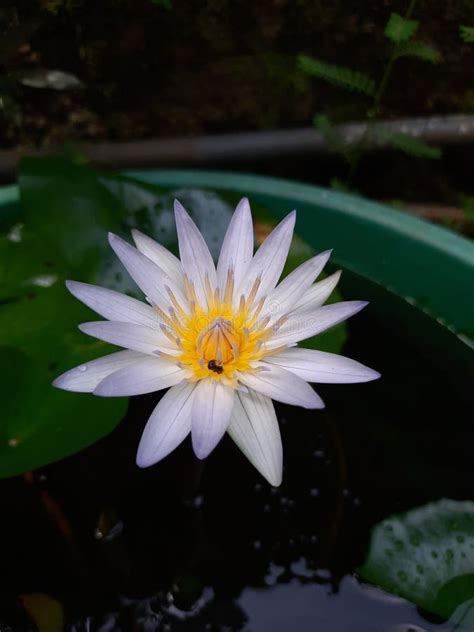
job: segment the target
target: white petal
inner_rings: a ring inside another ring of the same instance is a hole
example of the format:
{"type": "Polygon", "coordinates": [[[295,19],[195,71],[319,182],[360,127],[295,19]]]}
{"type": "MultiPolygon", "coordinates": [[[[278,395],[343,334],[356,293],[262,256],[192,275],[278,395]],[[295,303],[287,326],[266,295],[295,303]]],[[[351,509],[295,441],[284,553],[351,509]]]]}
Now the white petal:
{"type": "Polygon", "coordinates": [[[293,309],[300,299],[305,293],[323,269],[332,251],[328,250],[310,259],[299,266],[282,281],[269,296],[266,305],[274,319],[282,316],[293,309]]]}
{"type": "Polygon", "coordinates": [[[191,411],[195,384],[187,383],[174,386],[164,395],[154,410],[146,425],[139,444],[137,455],[137,465],[142,468],[151,466],[161,460],[176,448],[185,438],[191,430],[191,411]]]}
{"type": "Polygon", "coordinates": [[[103,379],[112,373],[125,367],[130,366],[138,362],[145,357],[142,353],[127,350],[110,354],[94,360],[89,361],[66,372],[54,380],[53,385],[58,388],[69,391],[82,392],[92,392],[103,379]]]}
{"type": "Polygon", "coordinates": [[[129,322],[150,327],[157,326],[159,321],[156,313],[153,308],[137,300],[115,291],[97,286],[75,281],[66,281],[66,285],[69,291],[77,298],[100,315],[109,320],[125,322],[129,322]]]}
{"type": "Polygon", "coordinates": [[[238,204],[230,222],[224,238],[217,266],[217,283],[223,295],[226,284],[229,269],[232,269],[234,273],[234,286],[238,287],[244,277],[253,255],[254,240],[252,218],[249,203],[247,198],[243,198],[238,204]]]}
{"type": "Polygon", "coordinates": [[[266,344],[267,348],[272,348],[283,345],[289,345],[299,341],[316,335],[328,329],[345,320],[358,312],[366,306],[368,302],[360,301],[347,301],[323,306],[315,310],[303,308],[299,308],[288,315],[288,319],[269,340],[266,344]]]}
{"type": "Polygon", "coordinates": [[[247,393],[238,392],[236,397],[231,420],[228,429],[228,433],[247,458],[272,486],[280,486],[282,477],[283,451],[279,427],[271,399],[252,390],[247,393]]]}
{"type": "Polygon", "coordinates": [[[206,458],[215,447],[225,433],[229,424],[234,402],[234,389],[224,385],[219,380],[205,379],[200,381],[197,385],[193,403],[192,420],[192,442],[195,454],[200,459],[206,458]]]}
{"type": "Polygon", "coordinates": [[[148,354],[157,354],[157,351],[162,350],[168,353],[178,351],[178,347],[173,347],[171,342],[162,332],[162,331],[139,325],[128,323],[109,321],[97,321],[80,324],[79,328],[82,332],[111,344],[148,354]]]}
{"type": "Polygon", "coordinates": [[[164,271],[138,250],[116,235],[109,233],[109,243],[133,279],[151,302],[161,306],[167,301],[161,289],[163,283],[164,271]]]}
{"type": "Polygon", "coordinates": [[[143,356],[143,358],[131,366],[127,366],[111,374],[101,381],[94,391],[95,395],[107,397],[140,395],[164,389],[177,384],[191,376],[189,372],[168,361],[151,356],[143,356]]]}
{"type": "Polygon", "coordinates": [[[301,308],[314,309],[321,306],[330,296],[337,285],[341,275],[341,271],[337,271],[321,281],[312,285],[301,297],[294,307],[297,309],[301,308]]]}
{"type": "Polygon", "coordinates": [[[135,243],[139,251],[150,259],[166,273],[172,280],[176,284],[181,287],[183,286],[183,276],[184,274],[181,263],[178,258],[162,245],[150,237],[133,228],[132,235],[135,243]]]}
{"type": "Polygon", "coordinates": [[[176,285],[168,275],[150,259],[122,239],[115,235],[109,233],[109,241],[111,246],[131,276],[150,301],[167,313],[170,305],[170,299],[166,288],[169,287],[173,292],[183,307],[186,305],[185,299],[180,287],[176,285]]]}
{"type": "Polygon", "coordinates": [[[321,399],[308,383],[292,373],[274,365],[264,365],[265,370],[253,373],[239,373],[239,381],[244,385],[277,401],[310,409],[319,408],[323,408],[324,404],[321,399]]]}
{"type": "Polygon", "coordinates": [[[330,383],[352,383],[367,382],[379,378],[380,374],[356,361],[346,357],[331,353],[316,350],[300,348],[289,348],[275,355],[266,357],[264,362],[277,365],[293,373],[304,380],[309,382],[330,383]]]}
{"type": "Polygon", "coordinates": [[[198,299],[202,306],[207,306],[207,295],[205,281],[206,276],[208,277],[212,291],[216,286],[216,270],[208,247],[203,237],[195,224],[183,207],[176,199],[175,201],[175,218],[179,244],[180,258],[185,272],[188,278],[194,285],[198,299]]]}
{"type": "Polygon", "coordinates": [[[254,256],[249,266],[246,274],[236,293],[237,298],[242,294],[247,295],[251,289],[256,279],[260,277],[261,281],[255,300],[257,301],[264,296],[275,287],[280,277],[287,258],[292,239],[296,215],[295,211],[292,211],[270,234],[261,245],[254,256]]]}

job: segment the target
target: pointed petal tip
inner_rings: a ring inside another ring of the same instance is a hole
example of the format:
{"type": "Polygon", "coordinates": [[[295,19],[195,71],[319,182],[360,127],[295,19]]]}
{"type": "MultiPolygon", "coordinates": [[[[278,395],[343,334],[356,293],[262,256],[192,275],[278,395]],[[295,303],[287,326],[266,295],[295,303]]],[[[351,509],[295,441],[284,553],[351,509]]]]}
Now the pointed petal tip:
{"type": "Polygon", "coordinates": [[[238,203],[235,209],[236,214],[237,213],[250,213],[250,205],[249,201],[247,197],[242,197],[238,203]]]}
{"type": "Polygon", "coordinates": [[[184,217],[188,217],[189,215],[184,207],[179,200],[175,199],[174,200],[173,204],[175,215],[184,216],[184,217]]]}
{"type": "Polygon", "coordinates": [[[67,279],[66,281],[65,279],[65,285],[68,290],[71,294],[74,294],[74,290],[80,282],[79,282],[72,280],[67,279]]]}
{"type": "Polygon", "coordinates": [[[205,460],[213,450],[215,448],[211,448],[211,450],[204,449],[200,446],[199,445],[195,445],[194,441],[192,439],[192,443],[193,451],[196,457],[200,460],[205,460]]]}
{"type": "Polygon", "coordinates": [[[381,378],[383,376],[377,371],[372,369],[368,369],[368,374],[367,372],[366,380],[367,382],[376,380],[381,378]]]}
{"type": "Polygon", "coordinates": [[[56,388],[60,389],[64,388],[62,386],[63,382],[64,384],[63,375],[60,375],[53,380],[52,385],[52,386],[56,388]]]}
{"type": "Polygon", "coordinates": [[[149,455],[146,454],[145,450],[141,450],[139,445],[136,457],[136,464],[140,469],[144,469],[150,467],[155,464],[156,461],[152,459],[149,455]]]}
{"type": "Polygon", "coordinates": [[[282,482],[282,475],[281,475],[273,477],[274,476],[267,476],[265,477],[268,483],[273,487],[280,487],[282,482]]]}

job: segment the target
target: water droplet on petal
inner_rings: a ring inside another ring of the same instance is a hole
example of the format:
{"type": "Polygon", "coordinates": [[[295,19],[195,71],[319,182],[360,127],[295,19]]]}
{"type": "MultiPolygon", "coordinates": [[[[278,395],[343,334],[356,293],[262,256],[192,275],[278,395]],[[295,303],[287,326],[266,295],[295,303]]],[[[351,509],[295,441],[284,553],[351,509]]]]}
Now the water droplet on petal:
{"type": "Polygon", "coordinates": [[[87,365],[82,365],[78,367],[78,370],[81,372],[85,372],[87,369],[88,368],[87,365]]]}

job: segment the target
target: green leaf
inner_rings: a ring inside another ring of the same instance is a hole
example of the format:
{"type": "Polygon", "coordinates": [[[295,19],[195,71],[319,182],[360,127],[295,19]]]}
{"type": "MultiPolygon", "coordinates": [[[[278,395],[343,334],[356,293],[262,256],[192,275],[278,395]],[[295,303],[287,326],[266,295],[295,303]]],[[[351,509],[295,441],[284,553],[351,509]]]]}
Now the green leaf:
{"type": "Polygon", "coordinates": [[[392,13],[389,18],[384,31],[386,37],[396,44],[408,41],[411,38],[418,28],[419,22],[414,20],[409,20],[396,13],[392,13]]]}
{"type": "Polygon", "coordinates": [[[412,510],[404,514],[396,515],[376,525],[372,532],[371,541],[367,557],[359,572],[364,579],[390,592],[404,597],[422,608],[447,618],[460,606],[474,597],[474,502],[468,501],[463,502],[444,499],[412,510]]]}
{"type": "Polygon", "coordinates": [[[409,155],[422,158],[438,159],[441,157],[442,153],[441,149],[427,144],[417,138],[410,135],[399,132],[395,132],[385,129],[380,128],[376,130],[377,136],[385,143],[409,155]]]}
{"type": "Polygon", "coordinates": [[[410,57],[415,58],[435,64],[441,63],[442,59],[441,55],[437,49],[424,43],[415,41],[408,41],[400,44],[397,48],[395,55],[396,58],[405,57],[410,57]]]}
{"type": "Polygon", "coordinates": [[[21,161],[19,176],[20,195],[25,225],[42,239],[52,254],[59,257],[74,275],[80,271],[83,276],[92,273],[97,267],[104,252],[108,249],[107,232],[111,230],[118,230],[123,212],[123,208],[118,201],[100,182],[95,172],[87,166],[75,164],[63,158],[26,158],[21,161]]]}
{"type": "Polygon", "coordinates": [[[301,54],[297,58],[298,67],[304,72],[309,75],[317,77],[347,90],[362,93],[368,96],[374,96],[376,91],[375,83],[373,79],[363,73],[339,66],[326,63],[320,60],[301,54]]]}
{"type": "MultiPolygon", "coordinates": [[[[124,415],[127,405],[127,398],[98,398],[87,394],[64,392],[51,387],[54,378],[69,369],[112,351],[107,345],[78,332],[77,325],[88,320],[95,320],[97,316],[66,292],[64,281],[70,278],[133,292],[137,292],[108,247],[106,231],[138,227],[168,246],[176,246],[176,233],[171,209],[174,196],[178,197],[190,211],[213,251],[217,253],[235,202],[211,192],[194,189],[167,191],[124,176],[97,173],[88,167],[62,159],[25,159],[20,176],[22,212],[9,215],[1,225],[0,242],[0,360],[2,413],[0,427],[0,478],[36,468],[74,453],[97,440],[112,430],[124,415]]],[[[345,328],[343,324],[315,339],[314,347],[337,352],[345,339],[345,328]]],[[[312,255],[312,250],[301,239],[295,238],[290,254],[287,272],[312,255]]],[[[256,208],[257,225],[260,216],[256,208]]]]}
{"type": "Polygon", "coordinates": [[[474,43],[474,26],[461,25],[459,28],[461,38],[467,43],[474,43]]]}
{"type": "Polygon", "coordinates": [[[9,264],[7,278],[2,288],[3,303],[0,307],[0,359],[2,415],[0,430],[0,477],[9,476],[35,468],[78,451],[111,431],[126,411],[126,399],[104,400],[84,394],[68,393],[53,388],[51,383],[57,375],[92,358],[112,350],[107,346],[83,335],[77,330],[77,324],[91,318],[92,313],[67,293],[64,286],[64,274],[53,261],[53,272],[49,267],[49,253],[43,252],[33,238],[12,244],[12,248],[5,249],[5,237],[0,244],[0,261],[7,255],[9,264]],[[47,273],[44,268],[44,261],[48,262],[47,273]]]}

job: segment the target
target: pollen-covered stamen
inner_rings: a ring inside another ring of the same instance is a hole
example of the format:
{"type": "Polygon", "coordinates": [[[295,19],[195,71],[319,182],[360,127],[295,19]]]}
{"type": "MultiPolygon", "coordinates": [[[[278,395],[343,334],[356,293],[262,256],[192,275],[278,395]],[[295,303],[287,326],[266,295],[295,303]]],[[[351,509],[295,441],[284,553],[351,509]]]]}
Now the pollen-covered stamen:
{"type": "Polygon", "coordinates": [[[169,296],[174,308],[176,312],[179,316],[181,320],[185,320],[187,317],[187,315],[182,307],[176,298],[175,294],[173,292],[169,286],[166,286],[165,288],[169,296]]]}
{"type": "Polygon", "coordinates": [[[209,277],[210,276],[206,273],[204,280],[206,298],[209,309],[213,309],[215,306],[214,296],[214,292],[211,285],[209,277]]]}
{"type": "Polygon", "coordinates": [[[261,283],[261,276],[257,277],[245,302],[245,310],[249,310],[253,304],[254,301],[261,283]]]}
{"type": "Polygon", "coordinates": [[[198,301],[196,293],[193,282],[189,280],[185,274],[184,279],[185,291],[188,301],[192,307],[193,312],[195,308],[194,306],[198,304],[198,301]]]}
{"type": "Polygon", "coordinates": [[[272,316],[268,315],[259,321],[256,321],[250,329],[250,333],[253,334],[260,331],[263,331],[266,327],[270,321],[271,317],[272,316]]]}
{"type": "Polygon", "coordinates": [[[234,275],[233,268],[229,267],[227,275],[226,284],[224,289],[224,293],[223,298],[224,303],[230,304],[232,300],[234,289],[234,275]]]}
{"type": "Polygon", "coordinates": [[[174,333],[165,325],[161,323],[160,327],[165,336],[176,346],[179,341],[179,337],[178,339],[174,333]]]}
{"type": "Polygon", "coordinates": [[[230,322],[221,317],[219,317],[208,326],[205,331],[200,334],[197,340],[197,350],[200,356],[207,362],[213,361],[220,365],[224,364],[233,360],[235,356],[234,349],[239,343],[238,334],[235,330],[230,322]]]}

